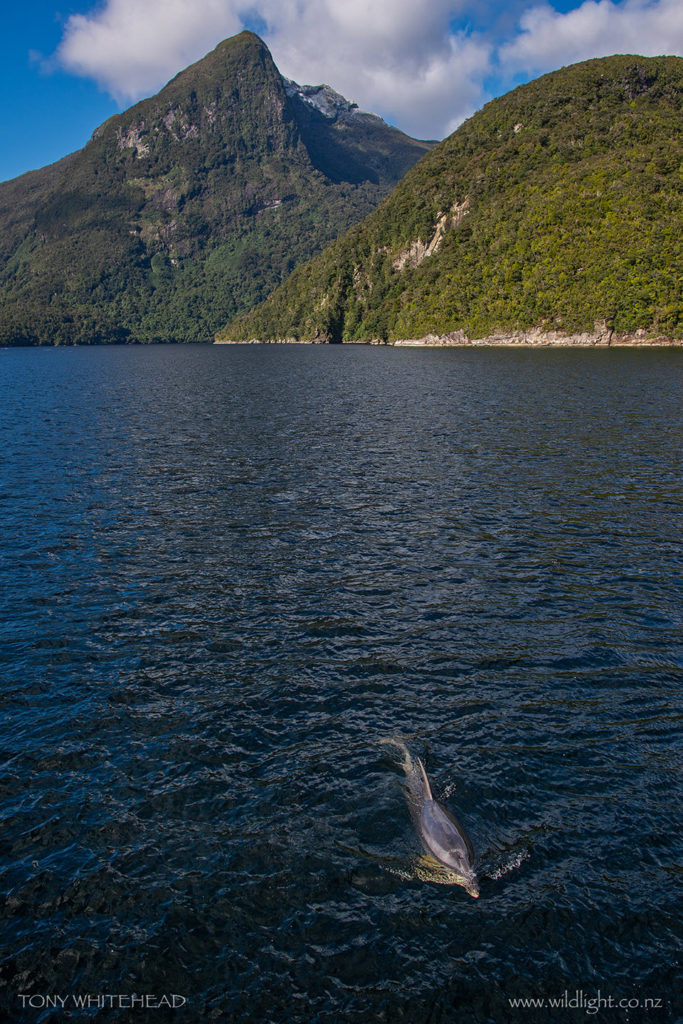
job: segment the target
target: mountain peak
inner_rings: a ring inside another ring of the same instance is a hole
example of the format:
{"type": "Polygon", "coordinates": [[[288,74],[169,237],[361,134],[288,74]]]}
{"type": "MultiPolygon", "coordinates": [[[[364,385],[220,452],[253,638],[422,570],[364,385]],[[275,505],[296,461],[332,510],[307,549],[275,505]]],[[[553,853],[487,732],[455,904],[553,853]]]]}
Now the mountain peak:
{"type": "Polygon", "coordinates": [[[244,79],[245,74],[260,78],[264,73],[268,76],[279,80],[280,76],[268,47],[260,37],[251,31],[245,30],[237,35],[223,40],[209,53],[177,74],[157,95],[161,97],[179,90],[184,92],[200,89],[214,88],[216,84],[239,75],[244,79]]]}
{"type": "Polygon", "coordinates": [[[328,86],[299,86],[284,82],[265,43],[252,31],[222,41],[204,58],[184,70],[157,93],[101,124],[83,150],[33,175],[0,186],[0,343],[21,344],[134,339],[146,341],[209,341],[224,321],[260,301],[298,265],[377,206],[402,175],[432,146],[407,137],[375,116],[359,116],[358,108],[328,86]]]}

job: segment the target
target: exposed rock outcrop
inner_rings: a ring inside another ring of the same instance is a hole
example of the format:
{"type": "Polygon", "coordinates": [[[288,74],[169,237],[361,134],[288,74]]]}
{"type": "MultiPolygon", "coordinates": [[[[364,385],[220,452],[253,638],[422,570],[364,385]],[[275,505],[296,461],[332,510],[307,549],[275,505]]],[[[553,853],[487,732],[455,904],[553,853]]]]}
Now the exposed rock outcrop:
{"type": "Polygon", "coordinates": [[[469,199],[465,198],[462,202],[456,201],[448,213],[439,213],[433,234],[426,244],[419,238],[408,247],[396,255],[392,262],[394,269],[401,270],[407,267],[416,267],[438,250],[447,231],[460,223],[469,210],[469,199]]]}
{"type": "Polygon", "coordinates": [[[604,347],[679,346],[683,345],[683,340],[678,340],[659,335],[654,337],[644,330],[639,330],[626,334],[615,334],[603,324],[596,324],[596,331],[570,334],[539,328],[495,334],[479,338],[470,338],[460,330],[441,335],[429,334],[419,339],[402,339],[387,343],[399,347],[455,347],[460,346],[477,347],[514,346],[525,347],[604,347]]]}

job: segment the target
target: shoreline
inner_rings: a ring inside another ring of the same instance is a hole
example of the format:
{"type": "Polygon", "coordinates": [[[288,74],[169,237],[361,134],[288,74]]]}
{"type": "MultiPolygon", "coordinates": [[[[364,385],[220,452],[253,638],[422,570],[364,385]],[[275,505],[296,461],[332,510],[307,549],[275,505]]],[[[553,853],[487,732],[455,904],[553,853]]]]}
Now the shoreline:
{"type": "Polygon", "coordinates": [[[432,348],[456,347],[465,348],[481,347],[552,348],[572,347],[583,348],[637,348],[647,347],[666,348],[683,346],[683,339],[676,339],[661,335],[650,335],[643,328],[631,333],[617,334],[603,327],[593,332],[566,334],[556,331],[544,331],[536,328],[524,331],[501,332],[479,338],[469,338],[462,330],[441,334],[428,334],[418,339],[397,339],[389,341],[378,339],[360,339],[338,343],[329,341],[326,337],[316,337],[308,339],[299,339],[292,337],[266,340],[262,339],[250,339],[232,340],[215,338],[213,345],[284,345],[291,344],[324,345],[333,344],[393,347],[432,348]]]}

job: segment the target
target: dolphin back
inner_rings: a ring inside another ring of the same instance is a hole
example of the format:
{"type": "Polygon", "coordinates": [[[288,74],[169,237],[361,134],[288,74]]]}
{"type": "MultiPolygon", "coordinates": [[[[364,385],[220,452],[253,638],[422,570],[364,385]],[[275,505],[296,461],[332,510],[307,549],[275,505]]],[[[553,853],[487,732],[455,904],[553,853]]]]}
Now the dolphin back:
{"type": "Polygon", "coordinates": [[[419,829],[424,844],[437,859],[453,868],[464,873],[472,870],[474,858],[471,843],[463,828],[449,811],[433,799],[425,801],[422,810],[419,829]]]}

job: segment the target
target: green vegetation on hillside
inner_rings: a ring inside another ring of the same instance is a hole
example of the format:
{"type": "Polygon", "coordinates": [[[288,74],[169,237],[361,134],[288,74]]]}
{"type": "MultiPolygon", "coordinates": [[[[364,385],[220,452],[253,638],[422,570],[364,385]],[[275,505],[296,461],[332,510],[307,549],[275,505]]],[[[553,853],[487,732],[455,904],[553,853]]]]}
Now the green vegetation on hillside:
{"type": "Polygon", "coordinates": [[[431,145],[414,141],[373,116],[327,118],[298,95],[289,95],[264,43],[246,31],[220,44],[211,54],[173,79],[159,94],[104,122],[84,149],[51,166],[0,185],[0,344],[38,344],[137,341],[209,341],[225,321],[260,301],[298,265],[368,213],[431,145]]]}
{"type": "Polygon", "coordinates": [[[293,275],[260,306],[229,324],[219,337],[230,339],[316,338],[332,341],[413,338],[462,330],[473,339],[497,332],[538,327],[569,332],[590,331],[599,320],[620,334],[639,329],[683,338],[683,144],[683,59],[621,56],[589,61],[549,74],[488,104],[415,166],[379,208],[293,275]],[[435,251],[416,266],[400,260],[418,239],[427,244],[444,214],[445,233],[435,251]]]}

